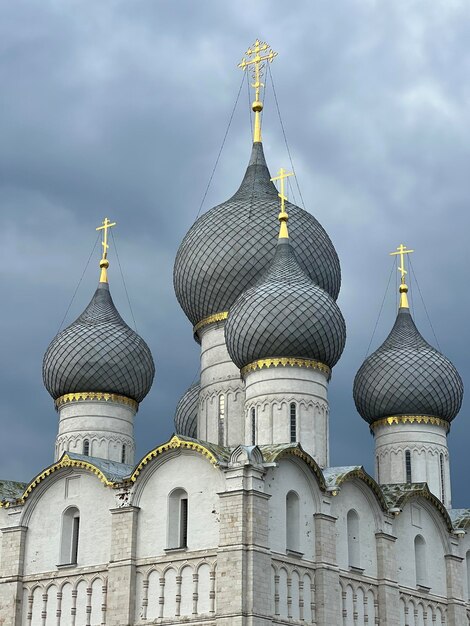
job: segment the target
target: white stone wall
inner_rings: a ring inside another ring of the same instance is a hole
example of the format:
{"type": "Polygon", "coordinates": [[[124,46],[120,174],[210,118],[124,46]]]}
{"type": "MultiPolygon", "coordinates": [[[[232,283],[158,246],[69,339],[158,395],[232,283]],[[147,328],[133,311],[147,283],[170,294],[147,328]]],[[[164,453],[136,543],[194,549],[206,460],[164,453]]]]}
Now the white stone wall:
{"type": "Polygon", "coordinates": [[[234,447],[245,441],[244,408],[245,392],[239,369],[231,360],[225,344],[224,331],[224,322],[208,325],[199,332],[201,343],[201,363],[199,407],[198,418],[198,438],[215,443],[219,443],[219,396],[223,393],[225,406],[223,445],[234,447]]]}
{"type": "Polygon", "coordinates": [[[88,440],[90,444],[89,456],[121,462],[122,446],[126,445],[126,463],[132,465],[135,460],[134,421],[135,411],[131,406],[116,402],[108,401],[76,401],[62,405],[59,409],[59,427],[55,451],[55,460],[59,459],[65,451],[70,451],[80,454],[84,454],[84,441],[88,440]]]}
{"type": "Polygon", "coordinates": [[[405,456],[406,450],[410,450],[411,458],[411,482],[427,482],[430,490],[438,498],[442,500],[447,508],[451,508],[451,493],[450,470],[446,431],[442,426],[415,422],[376,426],[375,430],[376,480],[382,484],[399,483],[407,483],[405,456]],[[442,453],[444,464],[444,494],[442,493],[440,457],[442,453]]]}
{"type": "Polygon", "coordinates": [[[328,382],[326,374],[313,368],[295,367],[286,366],[265,368],[247,373],[245,377],[246,393],[245,408],[246,432],[245,445],[251,445],[251,409],[256,408],[256,443],[260,445],[268,444],[287,443],[291,441],[290,420],[290,406],[293,402],[296,406],[297,440],[322,468],[329,465],[328,432],[329,407],[328,402],[328,382]]]}

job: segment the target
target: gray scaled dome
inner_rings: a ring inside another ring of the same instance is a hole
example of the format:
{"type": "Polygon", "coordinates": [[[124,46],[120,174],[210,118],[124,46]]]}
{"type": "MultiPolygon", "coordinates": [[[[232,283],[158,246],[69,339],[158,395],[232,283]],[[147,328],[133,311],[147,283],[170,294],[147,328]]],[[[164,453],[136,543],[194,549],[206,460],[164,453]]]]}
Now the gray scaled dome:
{"type": "Polygon", "coordinates": [[[153,359],[149,348],[143,339],[124,322],[115,307],[107,283],[100,282],[91,302],[77,320],[58,334],[51,342],[45,354],[43,362],[43,379],[45,387],[54,399],[69,393],[89,392],[114,393],[141,402],[151,388],[155,371],[153,359]]]}
{"type": "Polygon", "coordinates": [[[176,410],[174,418],[175,432],[181,435],[192,438],[197,438],[197,423],[198,407],[200,388],[200,383],[198,382],[191,386],[184,394],[179,401],[176,410]]]}
{"type": "Polygon", "coordinates": [[[225,339],[228,351],[235,364],[240,368],[260,359],[279,357],[304,358],[318,361],[332,368],[339,359],[344,347],[346,335],[345,323],[340,310],[333,298],[325,291],[313,282],[300,267],[288,238],[279,239],[274,257],[269,268],[259,280],[257,284],[251,287],[238,298],[230,309],[225,328],[225,339]]]}
{"type": "Polygon", "coordinates": [[[382,418],[403,415],[424,415],[437,417],[450,422],[457,415],[463,399],[463,383],[456,369],[448,359],[425,341],[416,327],[408,308],[400,307],[396,321],[389,335],[383,344],[365,360],[355,377],[353,392],[356,407],[360,415],[370,424],[382,418]]]}
{"type": "MultiPolygon", "coordinates": [[[[202,215],[194,224],[183,239],[176,257],[174,269],[174,287],[178,301],[193,325],[213,314],[227,312],[240,294],[253,285],[272,260],[277,240],[273,236],[273,217],[279,209],[278,193],[270,178],[261,143],[255,142],[243,182],[233,197],[202,215]],[[246,237],[239,237],[240,223],[248,224],[246,237]]],[[[286,209],[294,222],[291,228],[298,263],[310,278],[336,300],[340,289],[341,277],[339,261],[332,243],[322,226],[312,215],[300,208],[287,202],[286,209]]]]}

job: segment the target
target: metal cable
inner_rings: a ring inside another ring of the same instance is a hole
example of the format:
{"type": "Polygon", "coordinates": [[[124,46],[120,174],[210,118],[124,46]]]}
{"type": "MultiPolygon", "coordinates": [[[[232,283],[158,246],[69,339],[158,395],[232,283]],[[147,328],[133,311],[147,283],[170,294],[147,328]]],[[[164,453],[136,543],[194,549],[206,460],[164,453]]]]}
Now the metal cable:
{"type": "Polygon", "coordinates": [[[381,316],[386,297],[388,292],[392,276],[393,270],[395,269],[396,261],[395,257],[392,262],[392,266],[389,277],[388,281],[379,311],[375,325],[372,334],[364,359],[369,355],[369,351],[376,331],[380,317],[381,316]]]}
{"type": "Polygon", "coordinates": [[[410,258],[409,260],[409,264],[413,277],[418,289],[420,296],[427,318],[437,345],[438,349],[442,352],[438,339],[431,321],[421,290],[415,273],[410,258]]]}
{"type": "Polygon", "coordinates": [[[63,317],[58,329],[57,333],[59,333],[69,312],[74,300],[82,281],[95,250],[98,240],[100,237],[100,233],[98,233],[93,247],[89,256],[82,274],[75,289],[69,304],[63,317]]]}
{"type": "Polygon", "coordinates": [[[116,239],[114,235],[113,230],[111,230],[111,233],[115,250],[117,260],[126,295],[134,326],[135,331],[138,332],[136,322],[133,311],[130,299],[121,265],[117,247],[116,239]]]}
{"type": "Polygon", "coordinates": [[[220,149],[218,154],[210,177],[205,191],[196,216],[196,220],[199,217],[213,178],[219,162],[221,154],[223,150],[228,133],[230,128],[240,95],[244,80],[245,80],[245,75],[243,75],[238,92],[235,103],[232,110],[229,120],[227,128],[224,135],[220,149]]]}
{"type": "Polygon", "coordinates": [[[270,79],[275,101],[278,115],[286,147],[290,162],[291,167],[294,174],[298,191],[302,203],[302,207],[305,211],[305,203],[301,191],[297,176],[295,170],[291,154],[289,147],[285,130],[281,114],[277,96],[271,71],[270,64],[267,64],[269,72],[270,79]]]}

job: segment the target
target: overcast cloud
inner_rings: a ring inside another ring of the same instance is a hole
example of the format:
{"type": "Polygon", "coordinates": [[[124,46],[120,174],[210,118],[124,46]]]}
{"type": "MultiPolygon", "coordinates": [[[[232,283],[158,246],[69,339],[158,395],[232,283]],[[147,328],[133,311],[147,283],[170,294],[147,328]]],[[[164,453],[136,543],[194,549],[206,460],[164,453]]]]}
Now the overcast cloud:
{"type": "MultiPolygon", "coordinates": [[[[366,353],[391,270],[389,252],[402,242],[416,250],[412,263],[441,349],[457,367],[470,388],[468,267],[470,119],[470,5],[465,0],[327,0],[237,2],[132,0],[0,0],[0,276],[2,295],[0,314],[0,417],[1,435],[0,478],[27,481],[52,460],[58,418],[41,378],[42,355],[60,325],[96,240],[95,228],[106,215],[118,222],[115,237],[138,329],[151,348],[158,368],[153,389],[141,406],[136,422],[138,456],[169,437],[176,401],[198,374],[198,347],[172,290],[172,267],[178,245],[195,218],[216,159],[242,77],[236,65],[257,36],[269,42],[278,53],[272,72],[289,144],[306,208],[320,220],[335,244],[342,264],[343,282],[339,303],[349,328],[347,346],[330,384],[332,465],[362,464],[372,472],[373,440],[352,402],[352,380],[366,353]]],[[[249,97],[244,87],[203,211],[231,196],[242,178],[250,152],[249,97]]],[[[449,434],[455,506],[470,506],[467,479],[470,424],[465,403],[449,434]]],[[[265,153],[272,171],[290,165],[272,93],[268,83],[264,122],[265,153]]],[[[65,323],[71,323],[87,304],[98,281],[98,248],[79,288],[65,323]]],[[[380,345],[394,322],[396,300],[394,275],[370,350],[380,345]]],[[[114,301],[129,324],[133,323],[118,265],[112,248],[110,278],[114,301]]],[[[412,285],[414,316],[423,336],[437,345],[418,292],[412,285]]]]}

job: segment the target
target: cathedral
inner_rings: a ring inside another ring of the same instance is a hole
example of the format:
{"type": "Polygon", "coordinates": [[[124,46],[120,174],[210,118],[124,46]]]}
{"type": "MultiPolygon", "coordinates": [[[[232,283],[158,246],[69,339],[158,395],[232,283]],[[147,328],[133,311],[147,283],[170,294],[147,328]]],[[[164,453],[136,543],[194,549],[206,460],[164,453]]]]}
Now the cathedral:
{"type": "Polygon", "coordinates": [[[346,341],[346,324],[337,303],[341,280],[340,262],[330,238],[314,216],[288,201],[286,182],[291,172],[270,173],[263,149],[261,126],[261,78],[276,54],[266,43],[256,41],[239,65],[253,76],[254,140],[243,180],[235,194],[197,219],[179,246],[174,267],[174,290],[200,347],[200,377],[179,401],[174,415],[175,433],[168,442],[155,444],[141,460],[135,458],[134,418],[151,387],[156,369],[147,342],[126,324],[113,303],[108,278],[108,234],[114,224],[106,218],[100,228],[103,246],[97,288],[84,312],[50,342],[43,360],[43,380],[59,417],[54,462],[26,484],[0,479],[0,626],[129,626],[186,624],[203,626],[468,626],[470,622],[470,509],[452,509],[448,434],[462,404],[463,383],[451,361],[423,339],[408,307],[407,261],[410,250],[401,244],[396,252],[401,279],[396,321],[380,347],[365,360],[351,383],[357,412],[369,425],[375,444],[374,478],[360,466],[329,466],[329,383],[346,341]],[[239,224],[250,226],[241,234],[239,224]]]}

